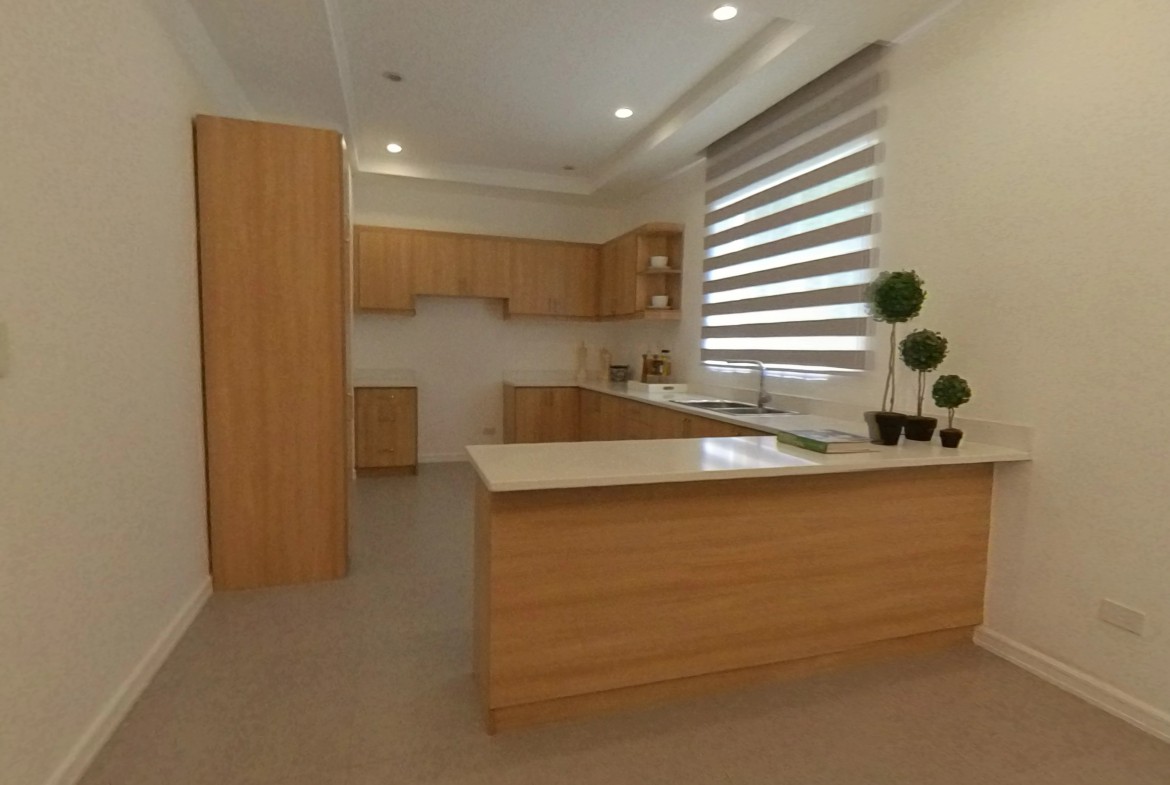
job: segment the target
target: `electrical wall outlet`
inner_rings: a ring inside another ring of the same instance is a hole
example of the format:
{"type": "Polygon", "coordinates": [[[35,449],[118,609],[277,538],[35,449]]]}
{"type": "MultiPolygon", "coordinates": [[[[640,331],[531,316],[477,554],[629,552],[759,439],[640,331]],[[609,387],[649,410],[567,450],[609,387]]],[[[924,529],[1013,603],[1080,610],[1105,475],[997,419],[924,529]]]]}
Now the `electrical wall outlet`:
{"type": "Polygon", "coordinates": [[[1144,634],[1146,619],[1147,614],[1104,598],[1100,604],[1098,614],[1099,619],[1109,624],[1139,636],[1144,634]]]}

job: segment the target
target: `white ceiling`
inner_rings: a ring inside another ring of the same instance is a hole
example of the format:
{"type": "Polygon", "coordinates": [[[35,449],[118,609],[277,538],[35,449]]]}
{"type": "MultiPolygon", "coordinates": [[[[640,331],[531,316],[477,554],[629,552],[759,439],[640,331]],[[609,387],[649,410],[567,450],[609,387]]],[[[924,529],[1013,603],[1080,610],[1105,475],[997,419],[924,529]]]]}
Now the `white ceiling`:
{"type": "Polygon", "coordinates": [[[705,146],[870,42],[895,39],[953,0],[738,0],[739,15],[731,22],[717,23],[710,15],[718,0],[246,0],[188,0],[259,115],[273,120],[336,128],[347,134],[356,166],[361,171],[567,193],[615,196],[638,192],[696,160],[705,146]],[[621,105],[635,109],[634,118],[622,121],[612,114],[621,105]],[[387,70],[401,73],[405,80],[394,84],[381,75],[387,70]],[[384,147],[393,140],[406,151],[392,156],[384,147]]]}

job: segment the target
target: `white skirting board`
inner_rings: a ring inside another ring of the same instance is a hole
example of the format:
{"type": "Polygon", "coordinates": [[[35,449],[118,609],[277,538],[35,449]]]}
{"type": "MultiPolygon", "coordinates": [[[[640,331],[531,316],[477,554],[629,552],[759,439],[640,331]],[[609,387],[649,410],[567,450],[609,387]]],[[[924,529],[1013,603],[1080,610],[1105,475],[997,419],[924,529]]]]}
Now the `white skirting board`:
{"type": "Polygon", "coordinates": [[[1148,704],[1085,672],[985,627],[980,627],[975,632],[974,641],[977,645],[1135,726],[1165,741],[1170,742],[1170,714],[1148,704]]]}
{"type": "Polygon", "coordinates": [[[45,785],[75,785],[80,779],[134,705],[196,617],[212,593],[211,580],[209,575],[197,588],[159,635],[135,667],[110,698],[47,781],[45,785]]]}

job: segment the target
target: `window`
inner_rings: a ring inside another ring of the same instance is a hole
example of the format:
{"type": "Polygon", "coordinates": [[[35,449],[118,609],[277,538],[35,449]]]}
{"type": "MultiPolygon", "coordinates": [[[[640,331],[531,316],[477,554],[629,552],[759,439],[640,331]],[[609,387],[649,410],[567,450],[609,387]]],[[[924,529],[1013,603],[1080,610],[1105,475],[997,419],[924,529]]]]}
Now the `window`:
{"type": "Polygon", "coordinates": [[[713,144],[707,151],[707,201],[703,301],[702,360],[711,367],[726,367],[742,360],[760,360],[770,368],[797,372],[858,371],[867,368],[867,318],[864,295],[876,260],[878,173],[882,111],[878,105],[884,78],[879,66],[886,47],[875,43],[713,144]]]}

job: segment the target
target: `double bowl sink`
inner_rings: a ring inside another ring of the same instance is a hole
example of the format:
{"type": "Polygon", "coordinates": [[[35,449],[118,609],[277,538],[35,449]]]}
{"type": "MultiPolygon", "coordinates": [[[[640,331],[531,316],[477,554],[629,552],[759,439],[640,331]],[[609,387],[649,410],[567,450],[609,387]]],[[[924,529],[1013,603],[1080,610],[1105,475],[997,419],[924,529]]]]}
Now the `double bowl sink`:
{"type": "Polygon", "coordinates": [[[776,414],[792,414],[793,412],[761,406],[752,405],[741,402],[717,400],[709,400],[687,401],[677,400],[671,402],[691,407],[733,416],[776,414]]]}

